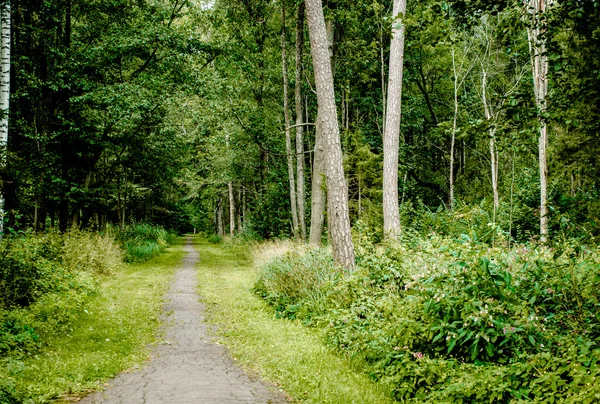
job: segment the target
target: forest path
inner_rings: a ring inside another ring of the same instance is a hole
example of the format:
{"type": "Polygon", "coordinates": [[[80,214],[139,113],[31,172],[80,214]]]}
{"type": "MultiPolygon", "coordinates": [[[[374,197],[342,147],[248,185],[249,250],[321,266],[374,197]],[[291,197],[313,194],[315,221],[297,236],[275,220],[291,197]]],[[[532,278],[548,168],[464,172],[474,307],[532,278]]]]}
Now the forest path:
{"type": "Polygon", "coordinates": [[[88,404],[104,403],[109,404],[124,403],[131,404],[178,403],[284,403],[288,402],[283,394],[271,391],[266,385],[245,373],[230,357],[223,346],[212,342],[208,327],[204,320],[204,309],[197,294],[197,276],[195,267],[200,255],[194,248],[190,236],[185,247],[186,256],[170,288],[164,308],[164,342],[156,347],[148,364],[142,370],[129,373],[123,373],[107,383],[111,386],[104,391],[95,393],[82,399],[79,403],[88,404]]]}

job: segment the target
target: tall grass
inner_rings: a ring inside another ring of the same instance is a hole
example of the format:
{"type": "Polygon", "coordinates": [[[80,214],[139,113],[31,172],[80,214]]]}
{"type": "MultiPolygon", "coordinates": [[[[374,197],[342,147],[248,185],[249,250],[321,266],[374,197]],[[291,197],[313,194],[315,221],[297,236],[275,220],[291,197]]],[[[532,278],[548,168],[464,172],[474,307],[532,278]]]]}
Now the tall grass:
{"type": "Polygon", "coordinates": [[[173,235],[162,227],[148,224],[134,224],[121,229],[111,228],[110,230],[122,244],[125,252],[125,262],[143,262],[160,254],[168,245],[173,240],[173,235]]]}

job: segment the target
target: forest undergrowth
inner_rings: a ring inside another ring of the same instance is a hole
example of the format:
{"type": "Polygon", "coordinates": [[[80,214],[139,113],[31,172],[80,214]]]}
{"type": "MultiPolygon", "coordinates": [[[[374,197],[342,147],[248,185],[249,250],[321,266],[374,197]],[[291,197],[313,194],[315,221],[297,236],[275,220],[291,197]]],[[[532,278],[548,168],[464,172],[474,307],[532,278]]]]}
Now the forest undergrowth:
{"type": "Polygon", "coordinates": [[[199,292],[207,310],[207,320],[214,325],[221,342],[227,345],[233,358],[252,372],[258,372],[261,377],[278,385],[297,402],[325,404],[353,403],[360,404],[369,403],[382,404],[391,402],[387,387],[375,383],[355,368],[351,362],[329,350],[314,330],[306,329],[300,322],[282,321],[274,317],[274,311],[250,291],[257,277],[258,269],[251,260],[259,263],[298,247],[298,243],[284,241],[250,244],[231,239],[220,245],[206,241],[195,242],[202,258],[198,264],[199,292]]]}
{"type": "Polygon", "coordinates": [[[162,295],[155,294],[151,283],[147,290],[138,292],[149,296],[138,299],[134,296],[137,286],[128,292],[130,278],[154,276],[141,262],[149,260],[167,247],[167,243],[173,240],[172,236],[162,228],[146,225],[137,225],[122,229],[110,228],[104,234],[74,230],[64,234],[53,233],[37,234],[14,234],[3,239],[0,245],[0,403],[43,402],[69,391],[77,391],[121,370],[122,360],[139,345],[131,340],[153,331],[157,322],[147,322],[152,330],[138,325],[130,338],[112,338],[117,350],[108,356],[112,365],[98,358],[86,364],[84,357],[86,348],[101,355],[110,336],[99,340],[97,335],[128,332],[126,313],[120,310],[108,310],[126,296],[132,301],[149,300],[141,306],[156,305],[162,295]],[[133,266],[124,262],[136,262],[141,264],[133,266]],[[65,369],[66,374],[61,373],[60,369],[65,369]]]}
{"type": "Polygon", "coordinates": [[[420,233],[406,228],[401,243],[373,243],[373,235],[355,233],[357,252],[357,269],[350,274],[335,266],[329,249],[315,249],[300,253],[292,251],[264,265],[253,290],[276,309],[278,317],[293,319],[319,331],[326,344],[343,356],[351,359],[374,380],[392,386],[394,399],[404,402],[548,402],[591,403],[600,400],[600,370],[596,365],[600,355],[600,255],[595,245],[557,236],[554,244],[514,243],[498,229],[490,225],[491,233],[480,236],[473,230],[460,234],[420,233]]]}

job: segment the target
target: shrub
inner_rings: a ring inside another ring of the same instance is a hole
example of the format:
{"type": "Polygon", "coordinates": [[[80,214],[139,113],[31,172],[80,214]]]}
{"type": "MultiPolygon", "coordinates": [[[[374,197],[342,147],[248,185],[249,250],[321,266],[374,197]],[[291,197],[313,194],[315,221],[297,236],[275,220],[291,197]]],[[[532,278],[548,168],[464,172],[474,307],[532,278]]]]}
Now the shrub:
{"type": "Polygon", "coordinates": [[[20,236],[6,237],[0,244],[0,354],[16,356],[32,352],[39,348],[47,335],[66,330],[77,316],[83,311],[85,303],[90,294],[95,293],[98,276],[112,273],[121,265],[123,253],[114,239],[109,235],[102,235],[77,231],[72,231],[63,235],[51,233],[38,235],[27,234],[20,236]]]}
{"type": "Polygon", "coordinates": [[[214,244],[218,244],[222,243],[223,240],[222,237],[219,236],[215,234],[213,234],[209,236],[208,239],[209,242],[214,244]]]}
{"type": "Polygon", "coordinates": [[[62,258],[65,265],[72,270],[83,270],[98,274],[110,274],[116,271],[122,265],[123,259],[123,252],[114,238],[108,234],[101,234],[89,232],[71,231],[63,237],[64,242],[62,258]]]}
{"type": "Polygon", "coordinates": [[[597,342],[600,335],[600,255],[574,243],[557,249],[530,245],[513,245],[510,249],[500,233],[494,247],[479,241],[473,232],[452,238],[435,235],[420,237],[413,233],[411,241],[400,245],[374,245],[362,238],[357,249],[357,270],[349,276],[339,276],[328,254],[323,251],[302,256],[290,254],[265,266],[255,287],[256,292],[276,308],[278,315],[299,319],[322,330],[327,344],[359,362],[373,378],[392,385],[395,397],[400,401],[425,402],[467,402],[567,400],[571,402],[596,402],[600,396],[600,371],[595,366],[600,357],[600,347],[597,342]]]}
{"type": "Polygon", "coordinates": [[[121,244],[125,252],[125,262],[142,262],[160,254],[163,249],[171,242],[173,236],[162,227],[148,224],[137,224],[118,229],[112,228],[109,230],[115,234],[117,239],[121,244]]]}
{"type": "Polygon", "coordinates": [[[254,292],[262,297],[273,306],[282,317],[295,318],[299,315],[302,319],[309,320],[310,315],[320,312],[319,304],[324,300],[324,296],[327,292],[327,286],[335,282],[339,277],[340,272],[334,265],[331,255],[324,250],[313,250],[304,255],[288,253],[266,265],[254,287],[254,292]],[[302,309],[302,313],[297,313],[298,309],[302,309]]]}

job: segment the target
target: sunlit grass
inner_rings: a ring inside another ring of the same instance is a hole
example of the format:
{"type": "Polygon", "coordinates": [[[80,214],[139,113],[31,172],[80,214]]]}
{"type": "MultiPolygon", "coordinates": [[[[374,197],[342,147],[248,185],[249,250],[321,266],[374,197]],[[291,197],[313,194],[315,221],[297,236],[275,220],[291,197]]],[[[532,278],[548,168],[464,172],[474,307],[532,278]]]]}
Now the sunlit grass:
{"type": "Polygon", "coordinates": [[[275,318],[272,310],[250,291],[257,277],[257,271],[248,259],[250,252],[243,247],[223,247],[200,241],[198,245],[201,257],[198,267],[200,293],[209,313],[209,321],[217,325],[219,333],[230,348],[232,355],[245,366],[258,372],[266,379],[277,384],[297,401],[311,403],[390,403],[389,391],[373,382],[358,370],[354,369],[351,362],[334,354],[324,347],[316,334],[295,322],[275,318]]]}
{"type": "Polygon", "coordinates": [[[107,379],[126,369],[139,366],[147,359],[151,343],[156,340],[162,301],[173,274],[183,256],[183,239],[179,239],[160,256],[143,264],[126,265],[114,275],[103,279],[99,294],[86,303],[86,312],[73,324],[69,334],[52,336],[43,351],[34,357],[6,362],[6,375],[14,382],[19,397],[28,403],[41,403],[69,395],[75,395],[100,388],[107,379]]]}

